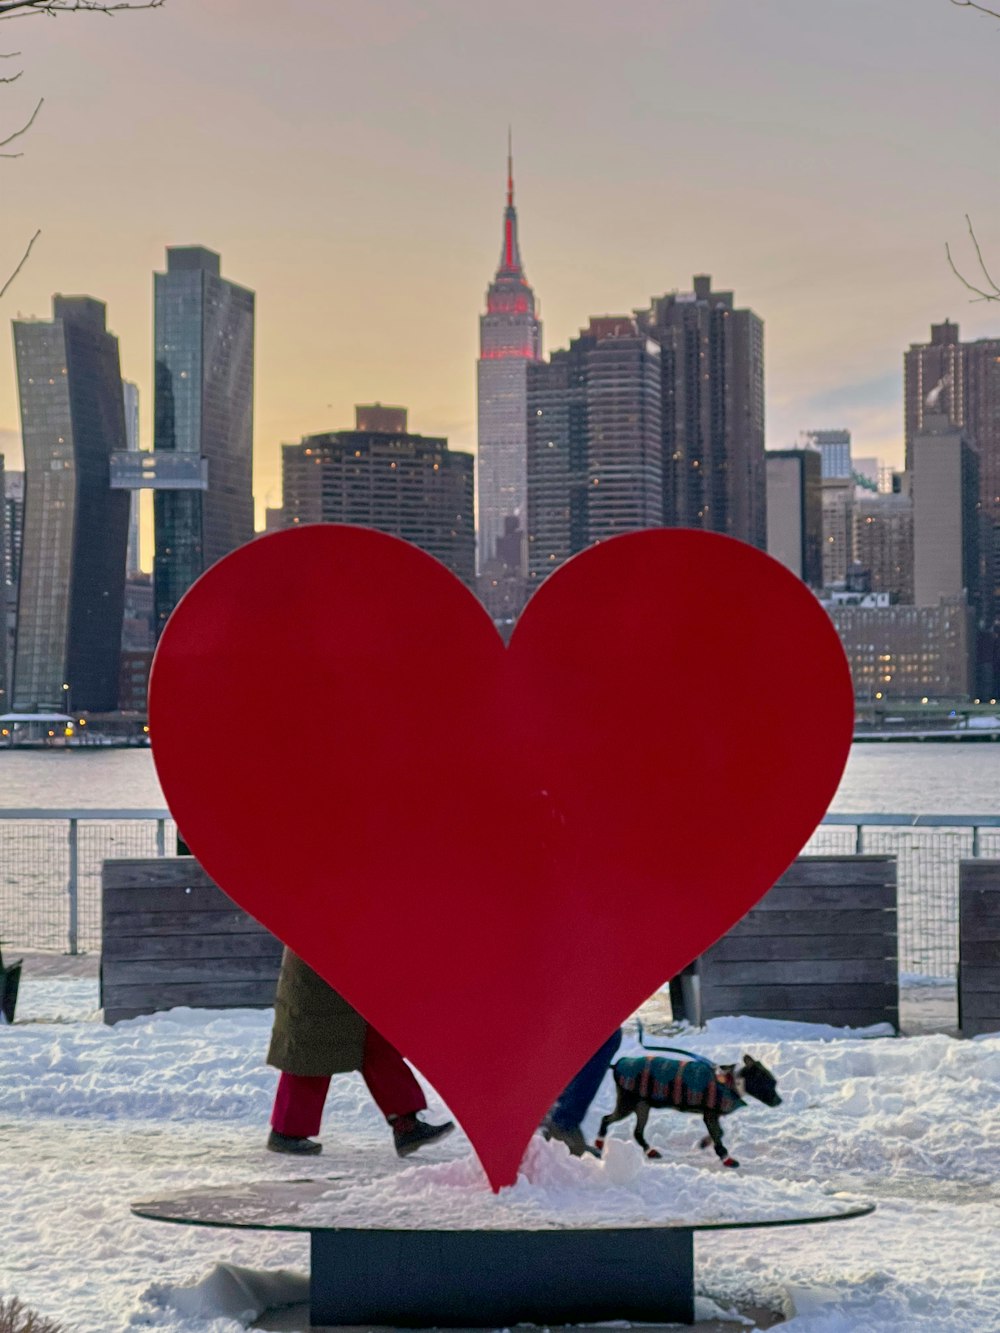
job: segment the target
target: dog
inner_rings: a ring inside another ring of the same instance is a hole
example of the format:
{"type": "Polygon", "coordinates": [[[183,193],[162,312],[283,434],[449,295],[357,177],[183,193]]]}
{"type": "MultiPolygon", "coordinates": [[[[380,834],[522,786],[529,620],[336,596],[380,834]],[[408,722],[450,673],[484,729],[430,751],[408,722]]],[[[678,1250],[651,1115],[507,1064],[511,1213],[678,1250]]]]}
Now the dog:
{"type": "Polygon", "coordinates": [[[715,1066],[700,1057],[677,1059],[656,1055],[623,1058],[612,1066],[617,1098],[615,1109],[602,1119],[595,1147],[602,1152],[609,1126],[635,1113],[636,1119],[634,1137],[648,1158],[658,1158],[662,1155],[645,1140],[644,1133],[650,1109],[669,1108],[701,1114],[708,1133],[698,1144],[703,1150],[711,1144],[725,1167],[736,1168],[740,1164],[729,1155],[723,1142],[720,1118],[746,1105],[745,1096],[751,1096],[768,1106],[775,1107],[781,1104],[775,1077],[763,1064],[745,1054],[741,1066],[731,1065],[715,1066]]]}

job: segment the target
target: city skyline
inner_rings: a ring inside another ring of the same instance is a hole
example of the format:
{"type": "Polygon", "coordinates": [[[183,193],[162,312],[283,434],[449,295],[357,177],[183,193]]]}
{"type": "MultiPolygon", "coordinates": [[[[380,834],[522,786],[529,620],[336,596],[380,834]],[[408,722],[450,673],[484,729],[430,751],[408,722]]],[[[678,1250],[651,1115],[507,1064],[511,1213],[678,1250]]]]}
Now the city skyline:
{"type": "MultiPolygon", "coordinates": [[[[383,394],[408,403],[428,431],[474,450],[476,321],[484,269],[491,267],[507,122],[514,121],[524,230],[550,346],[564,346],[594,312],[615,312],[708,271],[764,316],[768,331],[768,446],[789,447],[804,426],[844,424],[862,453],[902,462],[900,351],[945,317],[958,321],[969,339],[999,332],[1000,312],[972,304],[946,265],[944,241],[963,247],[964,212],[972,213],[987,255],[1000,253],[989,175],[989,117],[978,110],[995,66],[991,25],[938,0],[889,0],[875,13],[858,2],[804,14],[765,0],[749,16],[712,0],[696,15],[637,0],[615,18],[584,0],[568,27],[518,1],[510,6],[495,61],[485,73],[458,56],[475,20],[456,3],[343,5],[337,10],[302,0],[291,25],[252,0],[214,5],[209,15],[189,0],[175,1],[140,21],[25,25],[17,32],[26,74],[8,103],[45,93],[43,118],[11,172],[9,235],[44,233],[4,304],[5,322],[20,312],[44,317],[52,291],[93,292],[108,303],[110,324],[121,339],[124,375],[141,386],[144,447],[151,443],[151,274],[166,244],[202,243],[219,251],[261,301],[256,484],[258,511],[277,500],[281,444],[339,425],[356,400],[383,394]],[[352,81],[363,76],[369,57],[396,82],[398,97],[360,120],[350,111],[352,81]],[[151,84],[169,95],[162,71],[171,52],[185,66],[183,103],[170,138],[149,109],[151,84]],[[386,317],[420,319],[422,336],[404,365],[389,352],[386,317]],[[316,60],[333,66],[339,101],[302,76],[316,60]],[[600,69],[605,95],[599,109],[580,99],[580,81],[600,69]],[[701,50],[713,53],[713,100],[697,96],[701,50]],[[577,58],[576,85],[552,62],[567,42],[577,58]],[[163,172],[175,190],[135,188],[163,172]],[[851,99],[841,94],[844,65],[852,69],[851,99]],[[224,50],[241,83],[219,69],[224,50]],[[73,217],[59,205],[73,191],[73,217]],[[654,71],[664,92],[652,97],[654,71]]],[[[18,467],[16,401],[11,353],[0,359],[0,450],[18,467]]]]}

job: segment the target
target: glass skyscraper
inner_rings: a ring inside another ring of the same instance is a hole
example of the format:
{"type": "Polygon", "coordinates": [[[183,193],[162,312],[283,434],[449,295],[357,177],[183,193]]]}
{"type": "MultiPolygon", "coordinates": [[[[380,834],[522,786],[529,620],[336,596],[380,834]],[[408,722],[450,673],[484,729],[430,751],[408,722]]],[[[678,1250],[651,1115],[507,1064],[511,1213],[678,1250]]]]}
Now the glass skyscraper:
{"type": "MultiPolygon", "coordinates": [[[[140,446],[139,433],[139,390],[137,385],[129,381],[123,381],[123,392],[127,446],[128,452],[137,452],[140,446]]],[[[130,499],[130,519],[126,568],[127,575],[131,576],[140,572],[140,500],[138,492],[132,492],[130,499]]]]}
{"type": "Polygon", "coordinates": [[[129,518],[129,495],[110,489],[109,455],[127,445],[117,338],[107,331],[105,305],[91,297],[55,297],[53,320],[13,322],[25,464],[25,493],[13,684],[13,707],[21,712],[46,709],[108,711],[117,707],[120,645],[129,518]]]}
{"type": "Polygon", "coordinates": [[[848,429],[812,429],[799,432],[800,447],[819,450],[821,457],[821,476],[823,480],[836,479],[853,479],[853,467],[851,453],[851,435],[848,429]]]}
{"type": "Polygon", "coordinates": [[[205,569],[254,536],[252,467],[254,339],[255,293],[220,277],[220,255],[201,247],[176,247],[167,249],[167,271],[155,275],[155,372],[154,451],[175,451],[202,460],[207,472],[206,489],[154,489],[154,597],[157,634],[182,596],[205,569]]]}

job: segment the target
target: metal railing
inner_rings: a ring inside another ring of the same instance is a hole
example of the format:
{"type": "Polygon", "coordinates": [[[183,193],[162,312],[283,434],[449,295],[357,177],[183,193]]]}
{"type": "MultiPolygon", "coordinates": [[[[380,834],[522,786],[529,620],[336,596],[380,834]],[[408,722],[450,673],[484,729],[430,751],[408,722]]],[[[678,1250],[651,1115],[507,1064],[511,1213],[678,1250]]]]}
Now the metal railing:
{"type": "Polygon", "coordinates": [[[955,982],[958,959],[958,862],[975,857],[1000,858],[1000,815],[961,815],[863,814],[829,813],[804,849],[804,854],[889,854],[897,858],[899,969],[902,977],[955,982]]]}
{"type": "MultiPolygon", "coordinates": [[[[166,809],[0,809],[0,943],[5,947],[75,952],[101,949],[100,898],[101,862],[112,857],[163,856],[176,850],[175,828],[166,809]]],[[[958,863],[970,857],[1000,857],[1000,815],[828,814],[803,851],[807,854],[889,854],[897,857],[900,973],[907,977],[954,981],[958,957],[958,863]]]]}
{"type": "Polygon", "coordinates": [[[114,857],[164,856],[176,848],[175,832],[168,809],[78,808],[0,808],[0,944],[5,948],[24,948],[70,952],[101,950],[101,862],[114,857]]]}

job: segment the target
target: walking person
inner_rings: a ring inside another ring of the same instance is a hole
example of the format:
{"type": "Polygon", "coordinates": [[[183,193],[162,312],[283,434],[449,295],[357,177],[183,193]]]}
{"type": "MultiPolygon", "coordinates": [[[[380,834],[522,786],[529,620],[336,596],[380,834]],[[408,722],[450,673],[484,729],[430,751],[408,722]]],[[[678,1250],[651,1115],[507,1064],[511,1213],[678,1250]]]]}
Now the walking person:
{"type": "Polygon", "coordinates": [[[310,967],[286,947],[283,954],[275,1005],[275,1016],[267,1063],[281,1070],[266,1148],[274,1152],[309,1155],[321,1152],[323,1146],[316,1140],[332,1075],[343,1072],[360,1071],[373,1098],[390,1125],[397,1154],[402,1157],[446,1136],[454,1127],[453,1120],[434,1126],[419,1118],[427,1103],[419,1083],[401,1055],[310,967]]]}
{"type": "Polygon", "coordinates": [[[564,1142],[573,1156],[582,1156],[587,1153],[598,1155],[586,1142],[581,1127],[588,1110],[601,1085],[622,1040],[622,1033],[619,1027],[603,1044],[565,1088],[543,1122],[543,1137],[564,1142]]]}

